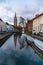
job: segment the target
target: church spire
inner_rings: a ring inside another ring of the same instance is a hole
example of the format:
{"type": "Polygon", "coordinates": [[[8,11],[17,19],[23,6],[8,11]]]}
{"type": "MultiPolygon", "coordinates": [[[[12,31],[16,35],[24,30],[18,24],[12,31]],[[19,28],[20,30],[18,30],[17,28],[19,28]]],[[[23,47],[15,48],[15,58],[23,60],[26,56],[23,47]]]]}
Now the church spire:
{"type": "Polygon", "coordinates": [[[16,13],[15,11],[14,22],[14,26],[17,26],[17,18],[16,13]]]}
{"type": "Polygon", "coordinates": [[[16,11],[15,13],[15,19],[16,17],[16,11]]]}

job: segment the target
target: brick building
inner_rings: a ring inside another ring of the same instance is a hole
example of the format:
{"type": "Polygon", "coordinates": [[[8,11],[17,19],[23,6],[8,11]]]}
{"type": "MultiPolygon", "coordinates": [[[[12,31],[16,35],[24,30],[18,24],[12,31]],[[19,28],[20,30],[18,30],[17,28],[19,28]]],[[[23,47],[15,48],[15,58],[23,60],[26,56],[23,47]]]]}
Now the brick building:
{"type": "Polygon", "coordinates": [[[27,22],[28,30],[29,33],[32,33],[33,23],[33,21],[32,20],[28,20],[27,22]]]}

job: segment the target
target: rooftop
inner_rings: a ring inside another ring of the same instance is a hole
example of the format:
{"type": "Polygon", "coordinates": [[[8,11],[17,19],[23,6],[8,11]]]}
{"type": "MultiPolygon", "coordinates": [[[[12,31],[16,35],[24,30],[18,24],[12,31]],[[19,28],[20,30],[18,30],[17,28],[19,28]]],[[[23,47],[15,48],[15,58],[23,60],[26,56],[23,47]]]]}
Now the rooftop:
{"type": "Polygon", "coordinates": [[[43,15],[43,13],[39,14],[38,14],[31,20],[34,20],[43,15]]]}

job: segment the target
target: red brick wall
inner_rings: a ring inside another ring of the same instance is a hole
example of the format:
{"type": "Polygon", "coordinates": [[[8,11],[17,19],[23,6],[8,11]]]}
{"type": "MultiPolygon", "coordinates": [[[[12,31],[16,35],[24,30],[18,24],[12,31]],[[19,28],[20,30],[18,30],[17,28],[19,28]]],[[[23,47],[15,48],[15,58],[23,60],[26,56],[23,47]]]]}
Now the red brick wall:
{"type": "Polygon", "coordinates": [[[28,21],[28,32],[31,33],[32,33],[32,28],[33,22],[32,21],[28,21]]]}

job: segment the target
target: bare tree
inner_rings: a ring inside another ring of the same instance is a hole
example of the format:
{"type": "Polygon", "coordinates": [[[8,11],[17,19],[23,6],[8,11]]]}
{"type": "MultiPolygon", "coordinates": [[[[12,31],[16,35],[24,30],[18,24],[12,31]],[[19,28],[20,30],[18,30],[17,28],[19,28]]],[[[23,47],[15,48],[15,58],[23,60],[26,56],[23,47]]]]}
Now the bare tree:
{"type": "Polygon", "coordinates": [[[24,28],[25,20],[23,17],[20,17],[20,20],[19,25],[21,25],[22,24],[24,28]]]}

